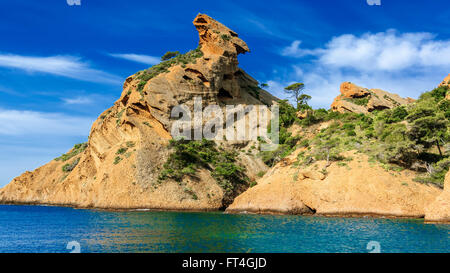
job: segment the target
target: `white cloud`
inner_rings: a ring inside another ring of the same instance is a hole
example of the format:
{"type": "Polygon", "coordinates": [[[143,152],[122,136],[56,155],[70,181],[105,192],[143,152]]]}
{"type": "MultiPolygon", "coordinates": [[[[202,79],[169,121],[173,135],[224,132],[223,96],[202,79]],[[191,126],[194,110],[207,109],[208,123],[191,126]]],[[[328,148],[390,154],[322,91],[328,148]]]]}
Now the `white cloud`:
{"type": "Polygon", "coordinates": [[[91,104],[93,102],[92,98],[88,97],[76,97],[74,98],[62,98],[65,104],[73,105],[82,104],[91,104]]]}
{"type": "Polygon", "coordinates": [[[43,135],[60,136],[86,136],[89,134],[90,128],[95,118],[71,116],[59,113],[48,113],[32,111],[10,110],[0,109],[0,136],[25,136],[34,137],[43,135]]]}
{"type": "Polygon", "coordinates": [[[309,55],[317,55],[324,51],[321,49],[304,49],[300,48],[302,41],[298,40],[294,40],[290,46],[284,48],[281,53],[283,56],[296,57],[303,57],[309,55]]]}
{"type": "Polygon", "coordinates": [[[280,51],[281,55],[294,58],[313,57],[307,61],[302,60],[297,64],[292,66],[288,73],[273,76],[274,94],[279,95],[283,98],[283,87],[294,81],[299,81],[305,83],[305,92],[312,96],[311,106],[329,108],[332,101],[339,93],[339,87],[342,82],[349,81],[368,88],[378,88],[401,95],[416,98],[423,92],[428,91],[437,86],[450,71],[450,40],[438,40],[435,35],[428,33],[399,33],[393,30],[388,31],[374,34],[367,33],[358,37],[352,34],[347,34],[332,38],[322,47],[310,49],[301,48],[301,41],[297,40],[280,51]]]}
{"type": "Polygon", "coordinates": [[[113,84],[117,84],[121,82],[121,78],[117,76],[90,67],[88,63],[82,61],[80,58],[71,56],[51,56],[47,57],[25,56],[10,54],[0,54],[0,67],[19,69],[29,72],[36,72],[49,74],[71,78],[85,81],[106,83],[113,84]]]}
{"type": "Polygon", "coordinates": [[[332,38],[323,48],[307,49],[300,48],[301,41],[297,40],[287,47],[282,50],[281,55],[300,58],[308,55],[317,57],[317,61],[321,64],[337,68],[350,68],[362,71],[395,71],[418,67],[441,66],[450,67],[450,40],[435,40],[436,37],[430,33],[407,33],[401,34],[392,29],[387,31],[374,34],[367,33],[359,37],[352,34],[347,34],[332,38]]]}
{"type": "Polygon", "coordinates": [[[160,63],[161,61],[162,60],[158,57],[150,56],[146,55],[127,53],[129,54],[115,54],[111,53],[107,55],[109,55],[116,58],[119,58],[127,60],[141,63],[150,65],[154,65],[160,63]]]}

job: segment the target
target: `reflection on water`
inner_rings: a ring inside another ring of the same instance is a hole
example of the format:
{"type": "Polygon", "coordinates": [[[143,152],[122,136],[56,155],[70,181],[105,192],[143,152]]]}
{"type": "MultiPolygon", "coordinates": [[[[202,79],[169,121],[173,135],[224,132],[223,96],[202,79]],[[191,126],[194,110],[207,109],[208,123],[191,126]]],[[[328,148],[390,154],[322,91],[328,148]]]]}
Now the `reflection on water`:
{"type": "Polygon", "coordinates": [[[112,212],[54,207],[30,206],[0,206],[0,252],[68,252],[66,246],[69,241],[78,241],[81,245],[81,252],[367,252],[367,244],[371,241],[378,241],[381,246],[381,252],[450,252],[450,225],[423,224],[423,220],[402,220],[359,218],[339,218],[287,216],[235,215],[219,213],[157,212],[144,211],[126,212],[112,212]]]}

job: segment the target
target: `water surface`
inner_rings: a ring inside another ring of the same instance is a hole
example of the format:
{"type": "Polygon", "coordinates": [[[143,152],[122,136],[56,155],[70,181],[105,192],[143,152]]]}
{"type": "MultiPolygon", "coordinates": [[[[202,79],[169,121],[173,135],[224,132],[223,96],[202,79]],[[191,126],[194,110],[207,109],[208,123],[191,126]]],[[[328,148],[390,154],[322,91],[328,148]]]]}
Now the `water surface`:
{"type": "Polygon", "coordinates": [[[62,207],[0,205],[0,252],[70,252],[66,249],[68,242],[75,241],[79,242],[82,252],[264,252],[368,252],[367,244],[372,241],[378,242],[382,252],[450,252],[450,225],[440,224],[424,224],[422,219],[407,219],[337,218],[302,216],[242,215],[225,214],[218,212],[211,213],[131,211],[127,212],[117,212],[75,209],[62,207]]]}

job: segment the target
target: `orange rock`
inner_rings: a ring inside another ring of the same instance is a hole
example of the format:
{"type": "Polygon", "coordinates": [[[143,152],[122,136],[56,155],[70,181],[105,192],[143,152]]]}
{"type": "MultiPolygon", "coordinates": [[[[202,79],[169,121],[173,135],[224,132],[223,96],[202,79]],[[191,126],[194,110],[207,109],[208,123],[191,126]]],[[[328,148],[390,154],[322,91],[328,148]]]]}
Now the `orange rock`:
{"type": "Polygon", "coordinates": [[[358,86],[350,82],[343,82],[340,87],[340,91],[343,97],[348,98],[352,98],[363,97],[367,95],[369,95],[369,91],[366,89],[358,86]]]}
{"type": "Polygon", "coordinates": [[[439,84],[439,88],[441,86],[450,86],[450,73],[448,76],[444,78],[444,80],[439,84]]]}
{"type": "Polygon", "coordinates": [[[390,109],[400,105],[404,105],[415,101],[410,98],[404,99],[397,95],[378,89],[369,89],[361,87],[349,82],[345,82],[341,84],[340,91],[340,95],[336,97],[331,105],[331,110],[343,113],[349,112],[354,113],[366,113],[375,110],[390,109]]]}
{"type": "Polygon", "coordinates": [[[250,52],[250,51],[246,43],[239,38],[237,33],[231,30],[219,22],[213,19],[205,14],[198,14],[193,23],[199,33],[199,37],[200,39],[199,44],[202,50],[205,55],[230,55],[236,56],[242,53],[250,52]]]}
{"type": "MultiPolygon", "coordinates": [[[[169,154],[168,142],[171,138],[170,132],[171,124],[170,113],[174,106],[184,102],[192,110],[193,98],[201,95],[204,105],[213,104],[225,107],[224,101],[228,104],[270,105],[278,99],[261,89],[254,93],[259,83],[238,67],[238,54],[248,52],[248,47],[233,31],[206,15],[200,14],[194,19],[194,24],[199,33],[199,45],[203,55],[188,63],[180,63],[169,67],[167,72],[161,73],[148,80],[142,77],[144,72],[140,72],[127,78],[123,86],[121,97],[95,121],[91,129],[87,149],[66,162],[54,160],[32,172],[27,172],[16,178],[9,184],[0,190],[0,203],[32,203],[103,208],[141,208],[195,210],[215,210],[221,208],[235,196],[246,189],[245,185],[236,188],[232,194],[225,192],[206,169],[199,169],[194,179],[186,175],[181,183],[170,180],[159,183],[158,177],[169,154]],[[75,168],[69,172],[62,171],[64,165],[79,160],[75,168]]],[[[258,157],[241,154],[239,159],[247,170],[247,174],[250,178],[257,177],[258,172],[266,171],[267,167],[258,157]]]]}
{"type": "Polygon", "coordinates": [[[440,222],[450,222],[450,170],[445,177],[444,190],[431,204],[427,207],[425,216],[425,220],[429,221],[440,222]]]}
{"type": "MultiPolygon", "coordinates": [[[[335,162],[326,168],[326,174],[319,173],[325,177],[315,176],[311,173],[319,174],[314,169],[314,165],[305,169],[297,167],[278,164],[259,180],[257,185],[237,197],[227,209],[227,211],[236,213],[245,211],[263,213],[276,211],[288,213],[309,214],[313,211],[320,215],[355,216],[372,215],[398,217],[424,217],[426,208],[442,191],[436,187],[421,184],[413,181],[415,175],[406,171],[398,173],[394,176],[380,166],[370,164],[367,156],[363,154],[348,152],[353,159],[344,166],[340,166],[335,162]]],[[[318,162],[316,166],[318,170],[326,166],[326,162],[318,162]]]]}
{"type": "Polygon", "coordinates": [[[296,114],[296,116],[300,119],[305,119],[308,115],[310,112],[310,111],[305,110],[303,111],[298,111],[296,114]]]}

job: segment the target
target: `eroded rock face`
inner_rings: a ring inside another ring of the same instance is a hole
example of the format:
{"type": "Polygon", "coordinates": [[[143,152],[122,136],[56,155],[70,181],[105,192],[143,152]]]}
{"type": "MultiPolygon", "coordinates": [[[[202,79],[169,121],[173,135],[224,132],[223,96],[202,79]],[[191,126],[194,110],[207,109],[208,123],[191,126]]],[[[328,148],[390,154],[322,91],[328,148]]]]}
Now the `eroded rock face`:
{"type": "Polygon", "coordinates": [[[271,105],[276,98],[258,87],[258,82],[238,67],[237,55],[250,52],[245,42],[240,39],[236,33],[208,16],[200,13],[193,22],[199,33],[199,46],[202,56],[197,58],[186,64],[175,65],[169,68],[169,73],[160,73],[147,82],[144,81],[146,70],[127,78],[121,98],[127,105],[134,104],[144,104],[149,110],[152,115],[168,129],[171,125],[169,118],[171,109],[176,105],[184,103],[192,109],[193,97],[202,97],[204,105],[216,104],[222,106],[226,104],[262,104],[271,105]],[[144,85],[139,92],[128,92],[138,89],[139,85],[144,85]]]}
{"type": "MultiPolygon", "coordinates": [[[[66,161],[54,160],[32,172],[27,172],[16,178],[4,188],[0,189],[0,203],[32,203],[104,208],[142,208],[192,210],[214,210],[222,207],[227,194],[207,170],[200,169],[195,177],[186,176],[181,183],[169,180],[159,183],[158,177],[170,152],[167,146],[171,136],[170,131],[171,125],[170,112],[174,106],[184,103],[192,110],[194,97],[201,97],[205,106],[213,104],[223,107],[227,104],[271,105],[277,99],[258,87],[258,82],[238,67],[237,55],[249,51],[247,46],[236,33],[208,16],[200,14],[193,20],[200,37],[199,48],[178,61],[171,60],[158,66],[159,69],[142,71],[127,78],[123,86],[121,97],[95,121],[91,129],[87,149],[66,161]],[[78,159],[78,163],[70,172],[65,164],[71,164],[78,159]]],[[[257,173],[268,169],[259,158],[240,153],[239,158],[250,179],[254,179],[257,173]]],[[[246,188],[241,186],[235,194],[242,192],[246,188]]],[[[238,143],[242,147],[247,143],[238,143]]]]}
{"type": "MultiPolygon", "coordinates": [[[[227,212],[280,213],[306,214],[315,213],[321,215],[354,216],[370,215],[400,217],[425,217],[425,207],[435,199],[442,191],[436,187],[420,184],[413,181],[414,173],[402,172],[395,175],[378,166],[372,166],[365,155],[349,152],[353,159],[344,166],[334,163],[327,167],[325,172],[320,172],[326,167],[326,162],[319,162],[305,169],[288,164],[279,163],[258,181],[257,185],[251,188],[236,198],[232,204],[228,207],[227,212]]],[[[298,151],[289,157],[294,162],[298,151]]]]}
{"type": "Polygon", "coordinates": [[[450,170],[445,177],[444,190],[426,209],[425,220],[429,221],[444,222],[450,222],[450,170]]]}
{"type": "Polygon", "coordinates": [[[219,22],[216,21],[207,15],[203,14],[199,14],[194,20],[193,23],[199,33],[199,37],[200,39],[199,44],[202,49],[203,53],[208,56],[211,55],[220,55],[224,56],[237,57],[238,54],[245,53],[250,51],[246,43],[239,38],[237,33],[231,30],[219,22]]]}
{"type": "Polygon", "coordinates": [[[354,113],[367,113],[376,110],[391,109],[400,105],[404,105],[415,101],[410,98],[404,99],[397,95],[378,89],[370,89],[361,87],[349,82],[343,82],[340,88],[341,95],[335,98],[331,106],[331,110],[343,113],[351,112],[354,113]]]}

